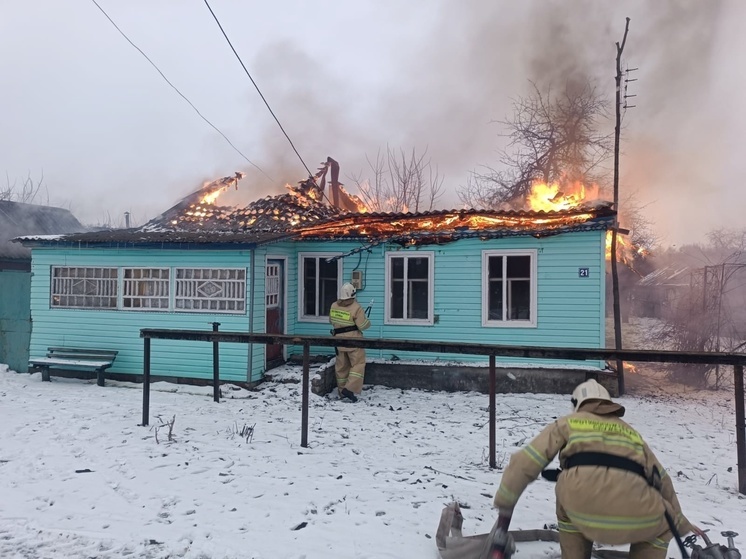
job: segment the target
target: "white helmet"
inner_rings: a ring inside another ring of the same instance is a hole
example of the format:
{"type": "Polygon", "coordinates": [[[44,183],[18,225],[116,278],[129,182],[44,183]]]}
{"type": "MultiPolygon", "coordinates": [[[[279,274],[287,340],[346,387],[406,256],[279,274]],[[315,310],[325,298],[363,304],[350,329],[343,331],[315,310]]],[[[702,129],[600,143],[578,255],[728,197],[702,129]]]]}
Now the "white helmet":
{"type": "Polygon", "coordinates": [[[583,402],[593,399],[605,400],[611,402],[611,398],[609,392],[595,380],[591,379],[578,385],[573,391],[571,401],[576,412],[583,402]]]}
{"type": "Polygon", "coordinates": [[[356,288],[350,283],[346,283],[341,286],[339,298],[342,299],[348,299],[353,298],[356,294],[356,288]]]}

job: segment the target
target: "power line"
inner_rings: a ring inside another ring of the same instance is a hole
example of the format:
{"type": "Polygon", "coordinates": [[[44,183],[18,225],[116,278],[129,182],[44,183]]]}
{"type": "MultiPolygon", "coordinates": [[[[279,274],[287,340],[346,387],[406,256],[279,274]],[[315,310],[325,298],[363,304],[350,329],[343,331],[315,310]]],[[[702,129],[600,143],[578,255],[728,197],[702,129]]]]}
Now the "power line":
{"type": "Polygon", "coordinates": [[[264,170],[250,160],[244,153],[239,150],[223,132],[201,113],[191,101],[169,80],[155,63],[146,55],[144,51],[137,46],[119,27],[99,4],[96,0],[91,0],[123,37],[150,63],[161,76],[193,109],[202,119],[224,138],[227,143],[251,165],[261,172],[265,177],[274,182],[274,179],[267,174],[264,170]]]}
{"type": "Polygon", "coordinates": [[[203,0],[209,10],[234,54],[238,60],[246,74],[249,78],[274,119],[291,146],[293,150],[301,162],[308,173],[309,177],[313,177],[313,175],[308,167],[305,163],[292,141],[275,114],[246,67],[231,42],[214,12],[209,4],[208,0],[203,0]]]}

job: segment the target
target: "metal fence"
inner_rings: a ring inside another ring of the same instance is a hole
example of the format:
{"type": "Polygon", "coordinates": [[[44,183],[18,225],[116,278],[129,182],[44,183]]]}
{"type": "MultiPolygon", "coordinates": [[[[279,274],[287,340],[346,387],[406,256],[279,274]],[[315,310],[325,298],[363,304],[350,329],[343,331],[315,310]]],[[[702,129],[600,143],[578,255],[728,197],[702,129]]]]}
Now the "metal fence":
{"type": "Polygon", "coordinates": [[[141,329],[140,335],[144,342],[142,425],[149,425],[150,382],[151,378],[151,340],[182,340],[213,343],[213,384],[215,401],[219,401],[219,343],[231,343],[303,346],[302,374],[301,447],[308,447],[308,417],[310,382],[310,346],[335,347],[341,345],[358,348],[455,354],[481,355],[489,357],[489,466],[496,469],[496,420],[495,389],[496,379],[495,356],[572,360],[591,360],[668,363],[683,363],[725,365],[733,366],[736,426],[736,445],[739,493],[746,495],[746,423],[744,409],[744,366],[746,362],[746,354],[732,353],[597,349],[589,348],[557,348],[526,346],[489,345],[483,344],[382,339],[317,337],[270,334],[255,334],[232,332],[219,332],[215,323],[212,331],[167,329],[141,329]]]}

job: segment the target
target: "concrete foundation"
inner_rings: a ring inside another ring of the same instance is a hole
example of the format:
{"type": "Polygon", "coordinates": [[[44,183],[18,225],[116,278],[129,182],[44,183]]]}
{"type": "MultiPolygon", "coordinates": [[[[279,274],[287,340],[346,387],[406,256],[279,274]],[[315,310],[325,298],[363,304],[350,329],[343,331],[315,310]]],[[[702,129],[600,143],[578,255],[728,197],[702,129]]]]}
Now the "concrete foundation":
{"type": "MultiPolygon", "coordinates": [[[[378,385],[403,389],[417,389],[454,392],[463,391],[489,392],[489,369],[485,367],[455,366],[404,363],[373,363],[366,364],[365,385],[378,385]]],[[[583,369],[560,369],[542,368],[498,367],[496,371],[496,393],[547,393],[570,394],[577,385],[590,378],[594,378],[607,388],[612,396],[618,396],[617,378],[613,371],[599,371],[583,369]]],[[[312,381],[312,391],[317,394],[326,394],[336,388],[334,365],[330,366],[318,373],[312,381]]]]}

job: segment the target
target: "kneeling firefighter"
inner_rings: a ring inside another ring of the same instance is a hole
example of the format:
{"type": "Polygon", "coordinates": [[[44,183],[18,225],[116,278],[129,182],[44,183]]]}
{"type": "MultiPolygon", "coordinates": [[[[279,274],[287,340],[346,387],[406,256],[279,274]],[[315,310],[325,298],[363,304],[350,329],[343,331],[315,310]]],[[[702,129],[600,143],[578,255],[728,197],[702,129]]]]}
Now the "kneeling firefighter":
{"type": "Polygon", "coordinates": [[[508,557],[514,547],[507,530],[515,505],[526,487],[541,474],[547,479],[556,482],[556,510],[562,559],[590,559],[593,542],[613,545],[630,544],[630,559],[665,559],[670,539],[676,537],[684,558],[688,556],[681,544],[681,536],[692,531],[702,536],[701,530],[690,523],[682,513],[671,479],[639,433],[622,420],[626,408],[611,401],[608,391],[593,379],[578,385],[572,395],[573,413],[558,419],[546,428],[523,449],[512,455],[494,499],[494,505],[499,509],[498,528],[494,540],[495,557],[508,557]],[[558,453],[561,470],[544,470],[558,453]]]}
{"type": "MultiPolygon", "coordinates": [[[[350,283],[346,283],[341,286],[338,300],[331,305],[329,319],[333,327],[332,336],[346,338],[363,338],[362,332],[370,327],[370,322],[365,312],[355,298],[356,288],[350,283]]],[[[338,347],[335,368],[337,385],[340,397],[356,402],[363,387],[365,367],[365,350],[361,348],[352,348],[338,347]]]]}

